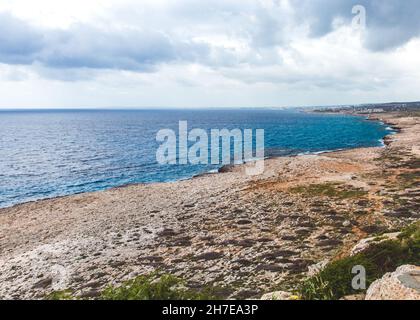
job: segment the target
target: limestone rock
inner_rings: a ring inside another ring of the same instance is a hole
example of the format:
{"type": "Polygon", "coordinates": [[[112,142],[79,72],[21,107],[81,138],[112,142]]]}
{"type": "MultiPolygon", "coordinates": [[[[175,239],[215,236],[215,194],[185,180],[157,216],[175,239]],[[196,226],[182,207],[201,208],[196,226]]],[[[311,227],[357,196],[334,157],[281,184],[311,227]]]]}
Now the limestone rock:
{"type": "Polygon", "coordinates": [[[351,226],[351,222],[349,220],[345,220],[347,221],[344,221],[342,225],[344,226],[342,227],[350,227],[351,226]]]}
{"type": "Polygon", "coordinates": [[[366,300],[420,300],[420,267],[408,265],[400,266],[395,272],[385,274],[383,278],[376,281],[370,286],[367,292],[366,300]]]}
{"type": "Polygon", "coordinates": [[[307,275],[310,277],[314,276],[321,272],[328,264],[330,261],[331,260],[327,259],[316,264],[309,266],[308,269],[307,275]]]}
{"type": "Polygon", "coordinates": [[[353,256],[365,250],[371,246],[372,244],[376,244],[390,240],[395,240],[401,234],[398,232],[396,233],[392,233],[384,234],[380,236],[376,237],[372,237],[361,240],[352,250],[351,252],[351,256],[353,256]]]}
{"type": "Polygon", "coordinates": [[[280,291],[275,291],[277,292],[268,293],[262,296],[261,299],[262,300],[298,300],[299,298],[291,293],[290,292],[280,291]]]}

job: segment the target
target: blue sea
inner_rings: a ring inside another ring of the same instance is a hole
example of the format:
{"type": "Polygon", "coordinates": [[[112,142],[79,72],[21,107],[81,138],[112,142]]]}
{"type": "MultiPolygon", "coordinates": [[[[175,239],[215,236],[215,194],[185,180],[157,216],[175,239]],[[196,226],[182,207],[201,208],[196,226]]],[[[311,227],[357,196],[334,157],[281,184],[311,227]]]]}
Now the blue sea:
{"type": "Polygon", "coordinates": [[[159,145],[156,141],[156,134],[160,129],[169,128],[178,131],[178,122],[184,120],[188,121],[189,129],[198,128],[207,130],[214,129],[265,129],[265,156],[290,155],[359,147],[380,146],[382,138],[390,132],[382,123],[368,121],[361,117],[306,113],[295,111],[257,109],[222,110],[66,110],[0,111],[0,208],[30,201],[90,191],[100,190],[132,183],[146,183],[172,181],[189,178],[202,173],[217,170],[220,166],[208,165],[159,165],[156,161],[156,151],[159,145]]]}

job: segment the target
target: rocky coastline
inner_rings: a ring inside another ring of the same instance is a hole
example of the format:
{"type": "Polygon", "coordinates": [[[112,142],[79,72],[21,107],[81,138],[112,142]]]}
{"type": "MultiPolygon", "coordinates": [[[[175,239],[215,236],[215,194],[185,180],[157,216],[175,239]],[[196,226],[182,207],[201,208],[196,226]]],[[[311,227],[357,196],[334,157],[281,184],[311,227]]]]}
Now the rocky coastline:
{"type": "Polygon", "coordinates": [[[184,181],[146,185],[131,185],[110,190],[39,201],[0,210],[0,299],[44,299],[50,292],[70,289],[78,297],[97,298],[102,290],[110,284],[117,285],[134,277],[159,270],[186,279],[189,287],[219,286],[221,298],[232,299],[258,298],[267,293],[281,290],[292,291],[306,278],[311,267],[323,261],[331,261],[350,255],[352,248],[362,239],[399,230],[419,220],[420,117],[398,113],[374,114],[371,120],[383,121],[398,132],[385,138],[385,148],[361,148],[321,154],[266,159],[264,175],[254,177],[246,176],[243,165],[225,168],[218,174],[203,175],[184,181]]]}

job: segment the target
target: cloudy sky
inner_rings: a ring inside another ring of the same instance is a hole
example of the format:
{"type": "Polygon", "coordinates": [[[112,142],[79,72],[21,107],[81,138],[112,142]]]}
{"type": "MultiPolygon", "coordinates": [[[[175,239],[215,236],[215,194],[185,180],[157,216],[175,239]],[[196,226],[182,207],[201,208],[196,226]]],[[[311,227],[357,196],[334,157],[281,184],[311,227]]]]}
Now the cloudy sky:
{"type": "Polygon", "coordinates": [[[371,102],[420,100],[420,0],[152,0],[0,0],[0,108],[49,107],[228,107],[327,105],[371,102]],[[362,16],[351,12],[355,5],[362,5],[366,10],[366,28],[363,28],[362,16]]]}

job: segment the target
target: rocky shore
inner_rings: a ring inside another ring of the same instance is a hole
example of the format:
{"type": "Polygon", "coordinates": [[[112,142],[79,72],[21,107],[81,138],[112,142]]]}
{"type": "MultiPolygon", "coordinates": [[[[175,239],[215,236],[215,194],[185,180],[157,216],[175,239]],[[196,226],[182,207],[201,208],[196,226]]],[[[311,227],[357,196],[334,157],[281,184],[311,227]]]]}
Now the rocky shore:
{"type": "Polygon", "coordinates": [[[189,287],[213,285],[223,288],[223,298],[257,298],[268,292],[294,289],[314,264],[347,256],[360,240],[382,232],[391,232],[419,220],[420,216],[420,146],[420,117],[401,113],[375,114],[375,120],[381,120],[399,129],[397,134],[386,137],[386,148],[363,148],[323,154],[269,159],[265,162],[265,174],[255,177],[246,176],[243,166],[237,166],[218,174],[205,175],[186,181],[145,185],[134,185],[101,192],[89,193],[29,203],[0,210],[0,299],[42,299],[53,291],[70,289],[81,297],[95,298],[107,284],[118,284],[135,276],[159,270],[187,279],[189,287]]]}

